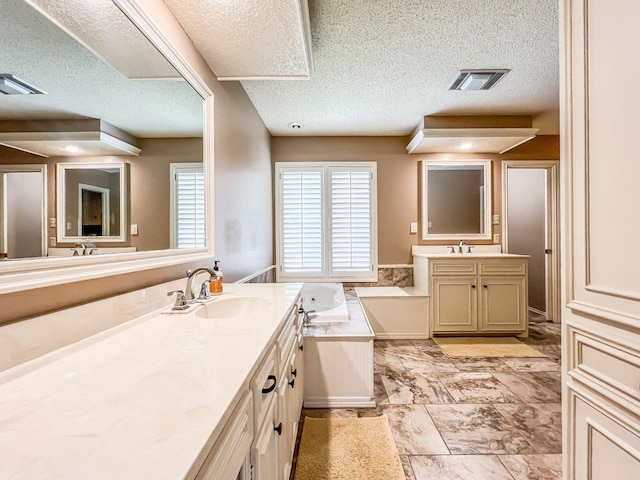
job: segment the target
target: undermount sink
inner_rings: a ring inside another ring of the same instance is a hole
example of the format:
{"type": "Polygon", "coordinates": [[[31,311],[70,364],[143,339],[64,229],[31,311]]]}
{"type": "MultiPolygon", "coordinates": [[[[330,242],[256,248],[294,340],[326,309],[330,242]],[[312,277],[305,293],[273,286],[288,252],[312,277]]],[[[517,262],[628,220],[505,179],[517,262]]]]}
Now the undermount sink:
{"type": "Polygon", "coordinates": [[[265,310],[273,304],[270,299],[259,297],[222,297],[200,307],[196,312],[196,315],[203,318],[212,319],[219,319],[245,317],[265,310]]]}

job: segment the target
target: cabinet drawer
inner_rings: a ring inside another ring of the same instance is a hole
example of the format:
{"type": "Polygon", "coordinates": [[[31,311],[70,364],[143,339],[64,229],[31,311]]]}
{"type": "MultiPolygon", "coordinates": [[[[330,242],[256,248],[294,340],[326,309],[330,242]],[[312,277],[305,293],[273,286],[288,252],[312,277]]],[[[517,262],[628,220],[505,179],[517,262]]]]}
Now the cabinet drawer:
{"type": "Polygon", "coordinates": [[[277,373],[277,361],[275,345],[268,352],[256,373],[252,379],[250,385],[253,396],[255,417],[254,421],[256,426],[262,423],[268,408],[271,401],[276,395],[276,387],[278,382],[277,373]]]}
{"type": "Polygon", "coordinates": [[[601,342],[595,338],[577,333],[574,337],[575,368],[593,379],[628,398],[630,397],[636,401],[640,408],[640,357],[617,348],[611,345],[601,342]]]}
{"type": "Polygon", "coordinates": [[[480,263],[480,271],[481,275],[516,275],[521,276],[526,274],[526,266],[527,264],[525,260],[516,260],[502,259],[498,261],[485,260],[480,263]]]}
{"type": "Polygon", "coordinates": [[[477,262],[471,261],[460,260],[458,261],[431,261],[431,275],[477,275],[477,262]]]}
{"type": "Polygon", "coordinates": [[[214,446],[207,458],[203,467],[197,475],[195,480],[234,480],[243,465],[253,440],[252,401],[252,393],[247,391],[222,432],[221,438],[214,446]]]}

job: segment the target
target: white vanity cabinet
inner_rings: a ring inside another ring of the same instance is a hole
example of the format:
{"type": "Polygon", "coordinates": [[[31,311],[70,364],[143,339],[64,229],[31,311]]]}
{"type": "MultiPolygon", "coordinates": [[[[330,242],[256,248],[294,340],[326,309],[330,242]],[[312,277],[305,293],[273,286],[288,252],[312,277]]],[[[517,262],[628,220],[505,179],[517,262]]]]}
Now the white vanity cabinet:
{"type": "Polygon", "coordinates": [[[252,447],[251,456],[253,471],[253,480],[289,480],[300,414],[302,406],[303,372],[301,361],[304,349],[301,332],[301,320],[298,316],[298,308],[297,303],[289,313],[287,319],[272,348],[262,362],[251,383],[253,392],[257,399],[254,403],[255,407],[255,428],[257,433],[252,447]]]}
{"type": "Polygon", "coordinates": [[[431,295],[431,309],[430,314],[433,334],[513,334],[526,335],[528,327],[527,316],[527,257],[514,255],[477,256],[471,255],[422,255],[414,257],[416,285],[422,284],[424,289],[431,295]]]}

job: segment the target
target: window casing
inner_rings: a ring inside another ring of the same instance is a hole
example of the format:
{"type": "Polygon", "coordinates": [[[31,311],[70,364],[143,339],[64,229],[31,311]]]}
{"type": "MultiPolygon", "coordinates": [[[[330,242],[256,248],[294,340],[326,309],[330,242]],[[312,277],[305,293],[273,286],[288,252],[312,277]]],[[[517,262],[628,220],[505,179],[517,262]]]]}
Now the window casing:
{"type": "Polygon", "coordinates": [[[277,279],[285,281],[377,281],[377,217],[376,162],[319,162],[276,163],[276,230],[277,238],[276,251],[278,264],[277,279]]]}

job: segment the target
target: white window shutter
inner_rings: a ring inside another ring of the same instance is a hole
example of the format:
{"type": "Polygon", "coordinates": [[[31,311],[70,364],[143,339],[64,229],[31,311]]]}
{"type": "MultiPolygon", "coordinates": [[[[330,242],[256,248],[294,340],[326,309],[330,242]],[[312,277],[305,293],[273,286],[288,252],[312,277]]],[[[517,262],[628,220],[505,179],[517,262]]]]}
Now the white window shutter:
{"type": "Polygon", "coordinates": [[[285,170],[281,171],[281,213],[282,217],[281,230],[282,273],[286,275],[291,274],[302,276],[321,275],[323,270],[323,175],[321,170],[308,170],[304,169],[292,170],[285,170]]]}
{"type": "Polygon", "coordinates": [[[372,271],[372,199],[371,170],[367,168],[353,169],[331,168],[330,173],[330,199],[331,250],[330,271],[332,275],[339,275],[360,274],[372,271]]]}
{"type": "Polygon", "coordinates": [[[205,200],[204,177],[202,169],[177,167],[175,171],[176,213],[175,227],[176,225],[175,239],[177,248],[200,248],[205,246],[205,200]]]}

